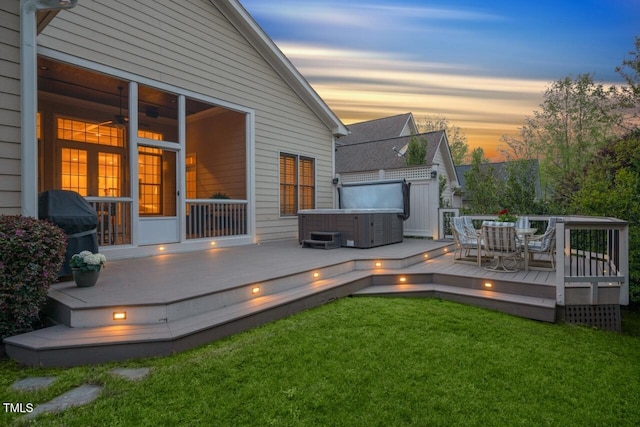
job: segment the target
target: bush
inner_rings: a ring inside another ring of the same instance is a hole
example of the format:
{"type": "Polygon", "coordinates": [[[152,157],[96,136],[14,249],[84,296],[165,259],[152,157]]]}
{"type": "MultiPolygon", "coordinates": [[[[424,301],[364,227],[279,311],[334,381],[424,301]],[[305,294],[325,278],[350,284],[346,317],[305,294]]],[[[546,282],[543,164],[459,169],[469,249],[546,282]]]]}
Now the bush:
{"type": "Polygon", "coordinates": [[[26,217],[0,215],[0,339],[33,330],[39,319],[39,314],[45,303],[50,285],[56,280],[63,261],[66,248],[66,236],[60,228],[48,222],[26,217]]]}

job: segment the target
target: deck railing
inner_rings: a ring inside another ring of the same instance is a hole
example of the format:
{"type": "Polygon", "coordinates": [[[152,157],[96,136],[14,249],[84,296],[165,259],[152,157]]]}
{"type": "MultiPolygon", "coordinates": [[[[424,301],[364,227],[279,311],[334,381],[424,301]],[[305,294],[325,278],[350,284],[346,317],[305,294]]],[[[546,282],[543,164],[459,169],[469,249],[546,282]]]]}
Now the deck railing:
{"type": "MultiPolygon", "coordinates": [[[[628,254],[629,240],[628,224],[624,221],[613,218],[567,216],[558,218],[556,225],[556,297],[558,305],[566,305],[566,287],[586,286],[590,288],[589,304],[601,304],[599,286],[615,286],[619,288],[619,304],[627,305],[629,301],[629,258],[628,254]]],[[[550,216],[532,215],[529,218],[531,227],[536,228],[538,233],[544,233],[550,216]]],[[[450,217],[456,215],[455,209],[440,211],[443,230],[449,225],[450,217]]],[[[471,215],[475,227],[479,228],[484,220],[494,220],[496,215],[471,215]]]]}
{"type": "Polygon", "coordinates": [[[208,199],[191,199],[186,201],[186,235],[187,239],[197,239],[224,236],[237,236],[247,234],[247,210],[248,202],[244,200],[208,199]]]}
{"type": "Polygon", "coordinates": [[[590,304],[599,304],[599,286],[619,286],[620,290],[619,304],[626,305],[629,299],[628,234],[628,224],[624,221],[611,218],[565,217],[558,221],[556,228],[556,258],[565,262],[557,262],[556,278],[557,286],[557,302],[561,305],[565,304],[565,289],[567,285],[586,284],[590,287],[590,304]]]}
{"type": "Polygon", "coordinates": [[[86,197],[87,202],[93,207],[98,215],[98,224],[97,229],[98,245],[103,246],[126,245],[131,243],[131,218],[132,198],[120,198],[108,197],[104,198],[98,197],[86,197]]]}

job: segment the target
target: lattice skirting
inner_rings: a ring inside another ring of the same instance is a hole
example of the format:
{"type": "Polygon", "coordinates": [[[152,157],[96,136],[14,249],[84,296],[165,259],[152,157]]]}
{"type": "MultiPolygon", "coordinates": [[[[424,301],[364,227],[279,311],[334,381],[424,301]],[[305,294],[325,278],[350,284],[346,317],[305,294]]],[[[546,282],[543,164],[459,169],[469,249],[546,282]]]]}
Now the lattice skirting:
{"type": "Polygon", "coordinates": [[[564,307],[564,320],[569,323],[593,326],[600,329],[621,332],[621,317],[620,306],[615,304],[609,305],[573,305],[564,307]]]}

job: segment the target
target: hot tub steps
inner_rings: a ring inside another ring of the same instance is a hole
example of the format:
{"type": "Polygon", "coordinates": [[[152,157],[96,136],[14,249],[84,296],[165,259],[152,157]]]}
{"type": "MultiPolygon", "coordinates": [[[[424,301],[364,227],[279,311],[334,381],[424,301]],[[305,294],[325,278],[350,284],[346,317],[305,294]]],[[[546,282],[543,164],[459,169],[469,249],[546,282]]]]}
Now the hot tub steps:
{"type": "Polygon", "coordinates": [[[310,239],[303,240],[303,247],[319,248],[326,249],[330,249],[339,248],[341,245],[341,232],[320,232],[316,231],[310,233],[310,239]]]}

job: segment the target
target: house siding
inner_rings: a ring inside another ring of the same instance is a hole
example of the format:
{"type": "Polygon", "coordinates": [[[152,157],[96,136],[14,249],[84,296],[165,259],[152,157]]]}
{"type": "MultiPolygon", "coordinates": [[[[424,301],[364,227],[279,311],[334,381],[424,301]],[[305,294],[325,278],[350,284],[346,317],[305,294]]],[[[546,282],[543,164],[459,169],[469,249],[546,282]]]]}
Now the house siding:
{"type": "Polygon", "coordinates": [[[19,214],[21,210],[21,182],[20,178],[21,170],[20,129],[20,34],[19,1],[6,1],[0,3],[0,214],[19,214]]]}
{"type": "Polygon", "coordinates": [[[40,46],[168,84],[178,88],[199,93],[251,109],[255,112],[255,174],[256,236],[258,241],[297,237],[297,224],[295,220],[279,218],[279,152],[284,151],[316,158],[317,207],[332,207],[332,132],[210,1],[204,0],[190,0],[178,2],[167,0],[113,1],[97,0],[90,2],[80,2],[72,10],[61,12],[40,35],[38,41],[40,46]]]}

